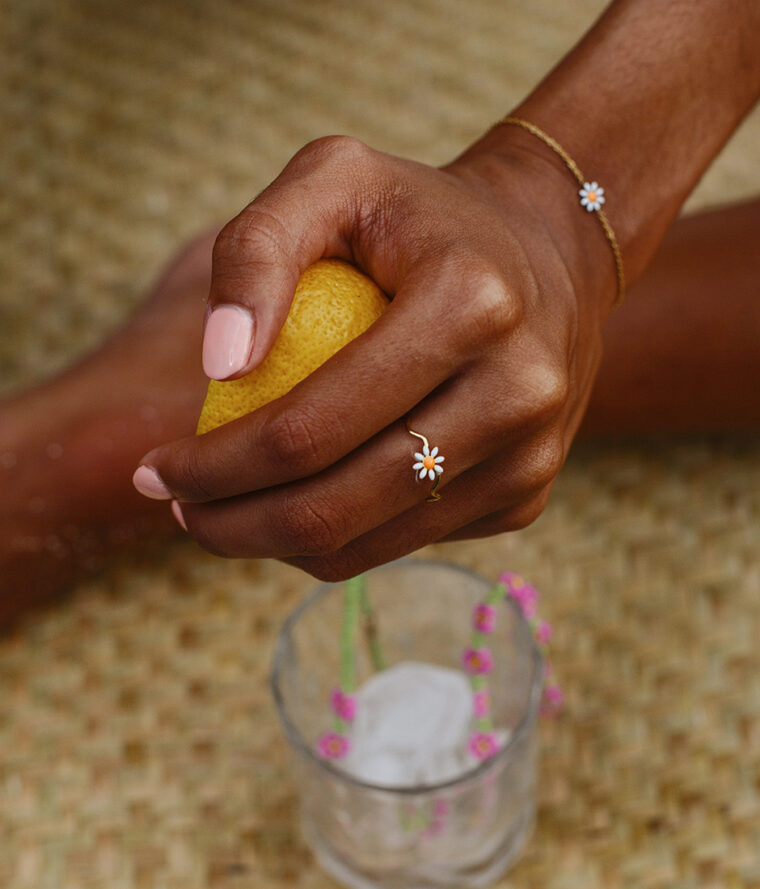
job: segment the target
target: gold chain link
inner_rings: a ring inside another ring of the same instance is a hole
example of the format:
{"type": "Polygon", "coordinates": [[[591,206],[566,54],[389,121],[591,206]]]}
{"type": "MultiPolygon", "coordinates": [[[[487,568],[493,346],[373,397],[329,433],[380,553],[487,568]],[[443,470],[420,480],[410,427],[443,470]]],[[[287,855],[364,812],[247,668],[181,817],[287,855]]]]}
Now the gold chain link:
{"type": "MultiPolygon", "coordinates": [[[[498,121],[496,125],[514,125],[524,129],[542,141],[560,157],[573,175],[579,184],[583,188],[589,180],[584,177],[576,163],[558,142],[534,124],[517,117],[508,116],[498,121]]],[[[612,249],[616,268],[618,291],[613,307],[617,307],[625,298],[626,287],[622,255],[613,229],[601,206],[595,213],[599,220],[605,235],[612,249]]]]}

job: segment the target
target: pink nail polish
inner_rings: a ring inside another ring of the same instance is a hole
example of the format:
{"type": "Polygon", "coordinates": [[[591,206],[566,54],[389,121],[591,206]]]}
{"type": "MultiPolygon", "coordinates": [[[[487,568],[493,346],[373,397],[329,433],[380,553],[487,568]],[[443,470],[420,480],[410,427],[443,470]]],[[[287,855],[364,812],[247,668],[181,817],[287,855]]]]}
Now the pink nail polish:
{"type": "Polygon", "coordinates": [[[140,465],[133,475],[132,481],[136,489],[145,496],[152,499],[162,500],[171,499],[172,495],[168,488],[161,479],[156,470],[149,466],[145,465],[140,465]]]}
{"type": "Polygon", "coordinates": [[[187,528],[179,502],[173,499],[171,506],[172,511],[175,518],[183,530],[187,531],[187,528]]]}
{"type": "Polygon", "coordinates": [[[222,305],[213,310],[206,323],[202,353],[203,369],[207,376],[216,380],[223,380],[240,370],[247,363],[251,353],[253,336],[253,319],[251,313],[241,307],[233,305],[222,305]]]}

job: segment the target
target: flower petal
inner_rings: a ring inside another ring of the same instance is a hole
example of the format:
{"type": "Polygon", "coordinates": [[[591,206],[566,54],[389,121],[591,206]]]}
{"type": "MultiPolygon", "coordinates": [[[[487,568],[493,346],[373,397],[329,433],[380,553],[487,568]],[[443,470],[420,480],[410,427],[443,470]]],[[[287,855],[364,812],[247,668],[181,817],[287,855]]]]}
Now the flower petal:
{"type": "Polygon", "coordinates": [[[445,459],[445,457],[441,455],[435,458],[435,463],[440,463],[444,461],[445,459]]]}
{"type": "Polygon", "coordinates": [[[432,470],[428,470],[428,476],[431,481],[434,480],[435,476],[435,474],[433,470],[431,469],[432,470]]]}
{"type": "Polygon", "coordinates": [[[419,472],[418,478],[419,480],[423,480],[427,474],[427,470],[423,467],[419,472]]]}
{"type": "Polygon", "coordinates": [[[429,456],[430,452],[429,453],[429,448],[427,444],[426,443],[423,447],[423,452],[424,456],[429,456]]]}
{"type": "Polygon", "coordinates": [[[434,468],[435,473],[439,475],[443,473],[443,469],[440,465],[436,465],[434,468]]]}
{"type": "Polygon", "coordinates": [[[604,188],[600,187],[599,186],[596,190],[598,195],[604,195],[605,191],[604,188]]]}
{"type": "Polygon", "coordinates": [[[433,448],[430,453],[430,456],[435,457],[438,453],[439,448],[437,446],[433,448]]]}
{"type": "Polygon", "coordinates": [[[423,468],[423,463],[418,461],[419,462],[414,463],[412,468],[414,469],[412,470],[418,470],[422,468],[423,468]]]}
{"type": "Polygon", "coordinates": [[[415,459],[420,461],[424,460],[425,455],[419,452],[415,452],[414,455],[415,459]]]}

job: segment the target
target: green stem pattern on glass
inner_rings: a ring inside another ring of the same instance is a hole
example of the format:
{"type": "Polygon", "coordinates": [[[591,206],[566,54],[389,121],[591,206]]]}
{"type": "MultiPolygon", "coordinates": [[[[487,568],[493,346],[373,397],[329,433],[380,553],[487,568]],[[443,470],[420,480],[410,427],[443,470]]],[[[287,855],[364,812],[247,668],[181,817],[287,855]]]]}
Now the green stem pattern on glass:
{"type": "Polygon", "coordinates": [[[497,605],[504,599],[508,592],[507,587],[502,583],[498,583],[493,586],[487,595],[486,599],[486,603],[493,606],[497,605]]]}
{"type": "MultiPolygon", "coordinates": [[[[366,574],[361,574],[345,581],[344,589],[343,618],[340,641],[340,687],[344,694],[352,694],[356,687],[357,655],[357,636],[360,617],[362,618],[366,638],[373,666],[377,671],[384,670],[386,663],[378,637],[377,626],[368,596],[366,574]]],[[[343,734],[350,728],[347,722],[336,716],[334,720],[335,732],[343,734]]]]}
{"type": "Polygon", "coordinates": [[[360,602],[365,579],[362,574],[346,580],[344,587],[344,599],[343,620],[341,636],[341,660],[340,685],[343,692],[347,694],[354,693],[356,682],[356,641],[358,624],[360,612],[360,602]]]}
{"type": "Polygon", "coordinates": [[[379,672],[385,669],[387,665],[383,654],[378,635],[377,625],[368,595],[366,579],[365,575],[359,575],[358,579],[362,580],[360,597],[362,613],[364,622],[364,629],[371,658],[374,669],[379,672]]]}

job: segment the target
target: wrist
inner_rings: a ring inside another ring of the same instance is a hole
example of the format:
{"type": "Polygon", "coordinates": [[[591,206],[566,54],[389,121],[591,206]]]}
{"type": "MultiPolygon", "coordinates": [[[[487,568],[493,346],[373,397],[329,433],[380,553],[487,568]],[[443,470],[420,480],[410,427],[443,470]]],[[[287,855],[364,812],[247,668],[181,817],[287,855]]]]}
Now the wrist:
{"type": "Polygon", "coordinates": [[[579,185],[561,157],[532,133],[514,125],[500,125],[492,128],[448,167],[462,174],[472,176],[486,183],[492,197],[504,210],[518,211],[523,219],[540,228],[550,238],[561,258],[578,300],[589,304],[601,322],[613,307],[619,294],[614,254],[595,213],[586,211],[580,202],[579,185]]]}
{"type": "MultiPolygon", "coordinates": [[[[571,155],[589,181],[599,181],[610,198],[604,209],[614,230],[624,258],[628,284],[635,282],[643,273],[680,208],[727,139],[760,96],[760,55],[757,51],[760,4],[749,0],[728,4],[721,0],[705,0],[696,4],[687,0],[612,0],[601,17],[576,46],[512,113],[547,131],[571,155]]],[[[495,139],[504,139],[504,127],[496,127],[495,139]]]]}

